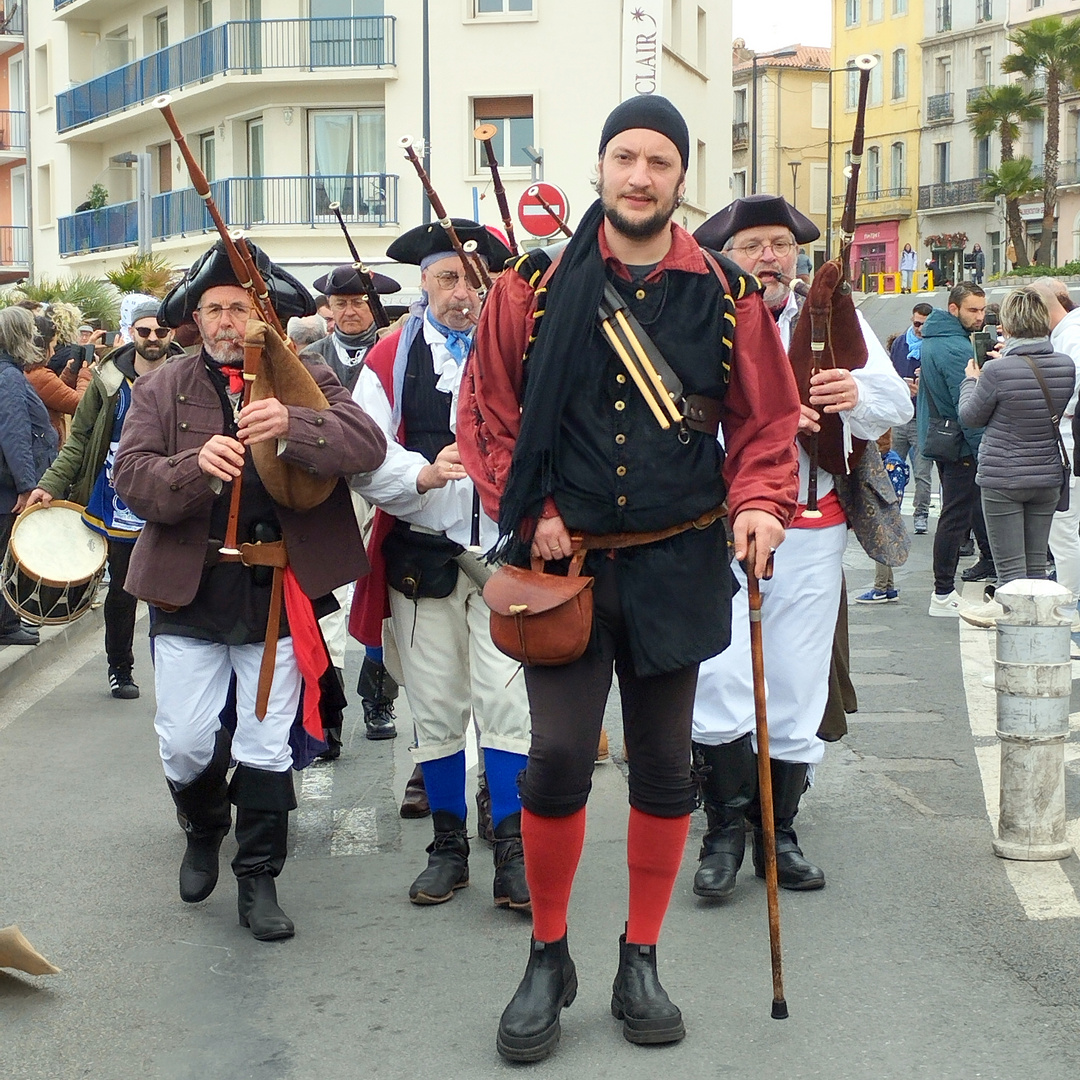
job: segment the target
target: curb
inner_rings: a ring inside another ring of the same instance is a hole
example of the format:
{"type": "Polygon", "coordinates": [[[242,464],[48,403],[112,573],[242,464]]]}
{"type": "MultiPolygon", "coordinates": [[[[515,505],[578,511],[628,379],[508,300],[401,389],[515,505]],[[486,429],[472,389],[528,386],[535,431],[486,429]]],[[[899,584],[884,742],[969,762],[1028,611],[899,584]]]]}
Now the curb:
{"type": "Polygon", "coordinates": [[[25,646],[11,645],[0,648],[0,694],[8,693],[40,673],[55,661],[70,647],[93,635],[103,635],[104,623],[103,606],[97,606],[75,622],[57,626],[43,626],[39,628],[40,640],[37,646],[25,646]]]}

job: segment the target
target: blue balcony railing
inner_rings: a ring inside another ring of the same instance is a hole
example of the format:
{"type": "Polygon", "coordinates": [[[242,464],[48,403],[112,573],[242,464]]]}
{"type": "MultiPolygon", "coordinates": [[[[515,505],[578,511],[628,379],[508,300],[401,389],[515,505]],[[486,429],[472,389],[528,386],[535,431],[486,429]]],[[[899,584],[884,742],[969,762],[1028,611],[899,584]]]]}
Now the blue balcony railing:
{"type": "Polygon", "coordinates": [[[23,36],[25,31],[24,0],[9,0],[0,7],[0,35],[23,36]]]}
{"type": "Polygon", "coordinates": [[[393,66],[396,60],[394,16],[362,16],[364,17],[235,21],[223,23],[56,95],[57,131],[64,132],[152,100],[156,96],[224,74],[256,74],[268,70],[289,69],[311,71],[324,69],[393,66]]]}
{"type": "Polygon", "coordinates": [[[15,149],[25,150],[27,143],[27,120],[25,111],[0,110],[0,151],[15,149]]]}
{"type": "MultiPolygon", "coordinates": [[[[354,224],[383,226],[397,223],[397,174],[364,174],[352,176],[319,176],[228,178],[211,183],[212,196],[223,218],[229,225],[249,229],[262,225],[314,227],[321,224],[337,224],[328,204],[338,201],[343,217],[354,224]]],[[[134,200],[59,218],[60,254],[64,256],[131,246],[138,242],[137,205],[134,200]]],[[[194,188],[183,188],[152,197],[152,235],[155,240],[210,231],[215,229],[203,201],[194,188]]]]}
{"type": "Polygon", "coordinates": [[[0,230],[0,266],[7,267],[20,267],[29,265],[29,227],[23,226],[1,225],[0,230]]]}

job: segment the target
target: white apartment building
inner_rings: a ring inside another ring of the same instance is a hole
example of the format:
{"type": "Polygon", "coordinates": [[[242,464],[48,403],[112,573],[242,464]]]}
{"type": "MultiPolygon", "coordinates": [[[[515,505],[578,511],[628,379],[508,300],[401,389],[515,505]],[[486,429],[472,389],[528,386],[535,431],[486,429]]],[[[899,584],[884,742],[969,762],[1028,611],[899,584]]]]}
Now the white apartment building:
{"type": "Polygon", "coordinates": [[[998,137],[976,139],[969,124],[968,105],[985,87],[999,85],[1013,77],[1002,74],[1000,63],[1011,47],[1006,39],[1007,0],[936,0],[926,5],[922,54],[924,115],[921,139],[918,211],[921,261],[934,256],[953,282],[963,279],[962,247],[950,242],[927,247],[927,237],[966,234],[968,251],[978,241],[987,255],[987,273],[999,272],[1002,267],[1007,234],[1003,220],[1003,208],[981,195],[982,177],[1001,163],[998,137]]]}
{"type": "MultiPolygon", "coordinates": [[[[176,117],[209,180],[222,215],[308,284],[328,267],[351,258],[329,205],[337,201],[363,258],[376,265],[395,236],[426,219],[423,191],[399,144],[400,136],[429,137],[431,178],[449,213],[500,226],[500,214],[473,127],[487,121],[498,128],[494,143],[511,208],[537,176],[565,191],[572,225],[591,202],[599,133],[608,110],[634,92],[661,92],[685,112],[691,132],[691,158],[680,220],[691,229],[729,200],[731,99],[730,4],[720,0],[269,0],[35,0],[29,31],[35,273],[101,273],[137,249],[139,170],[150,190],[152,250],[185,267],[213,241],[210,224],[160,112],[151,103],[161,92],[171,93],[176,117]],[[80,210],[96,183],[108,189],[107,206],[80,210]]],[[[405,269],[399,276],[410,287],[419,280],[405,269]]]]}

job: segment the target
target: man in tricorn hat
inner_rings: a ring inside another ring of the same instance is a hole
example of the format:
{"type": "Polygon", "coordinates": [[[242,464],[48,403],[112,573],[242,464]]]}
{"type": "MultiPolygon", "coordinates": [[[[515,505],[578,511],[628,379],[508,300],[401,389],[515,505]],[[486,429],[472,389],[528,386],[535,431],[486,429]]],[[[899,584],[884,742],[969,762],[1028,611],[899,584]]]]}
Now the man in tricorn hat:
{"type": "MultiPolygon", "coordinates": [[[[325,673],[326,655],[316,624],[333,589],[364,574],[366,565],[347,485],[339,477],[376,467],[385,455],[385,439],[325,365],[299,362],[269,326],[255,320],[250,293],[238,284],[221,241],[196,262],[160,306],[159,322],[173,328],[193,317],[202,335],[202,350],[173,358],[160,369],[136,381],[115,464],[115,487],[126,503],[146,521],[131,558],[126,588],[157,608],[153,628],[157,706],[155,722],[166,778],[188,841],[180,870],[180,898],[191,903],[206,899],[217,882],[219,847],[231,824],[230,801],[236,806],[236,858],[239,921],[260,941],[292,937],[294,925],[277,904],[275,881],[286,859],[289,810],[295,808],[290,737],[303,686],[305,721],[317,727],[320,677],[325,673]],[[260,443],[276,442],[275,463],[331,491],[315,508],[299,512],[272,498],[252,459],[260,443]],[[261,365],[297,389],[302,406],[269,395],[242,407],[244,341],[262,346],[261,365]],[[234,484],[241,483],[236,539],[241,559],[224,550],[234,484]],[[236,727],[231,739],[219,720],[236,675],[236,727]],[[268,696],[263,719],[256,714],[257,692],[268,696]],[[283,587],[284,603],[276,639],[273,627],[283,587]],[[238,765],[226,783],[231,757],[238,765]]],[[[304,287],[250,244],[280,321],[315,311],[304,287]]]]}
{"type": "MultiPolygon", "coordinates": [[[[776,557],[773,579],[762,583],[766,676],[769,689],[768,714],[779,884],[787,889],[812,890],[824,886],[824,872],[803,857],[793,826],[799,802],[825,749],[818,732],[828,694],[830,660],[848,526],[829,472],[817,470],[818,516],[805,516],[810,458],[799,446],[799,508],[776,557]]],[[[708,824],[693,889],[700,896],[724,900],[732,894],[744,852],[746,818],[754,825],[754,866],[759,877],[765,876],[760,811],[757,795],[756,737],[748,621],[746,605],[735,605],[731,648],[701,665],[694,710],[694,749],[705,766],[703,788],[708,824]]],[[[763,283],[765,303],[777,323],[785,348],[789,347],[802,302],[791,289],[799,245],[819,237],[816,226],[781,197],[763,194],[737,200],[704,223],[694,235],[703,246],[720,250],[763,283]]],[[[818,431],[821,411],[842,416],[845,435],[871,441],[912,416],[910,394],[862,315],[858,316],[869,356],[864,366],[852,371],[839,367],[824,369],[810,379],[809,403],[801,406],[800,431],[818,431]]],[[[746,577],[735,568],[741,585],[746,577]]]]}
{"type": "MultiPolygon", "coordinates": [[[[377,342],[378,330],[364,284],[355,266],[341,265],[314,281],[314,286],[326,299],[334,328],[328,335],[304,350],[302,355],[309,360],[317,358],[328,364],[348,391],[352,394],[368,351],[377,342]]],[[[362,700],[366,738],[373,740],[396,738],[393,703],[399,689],[383,665],[380,647],[367,649],[356,688],[362,700]]],[[[346,638],[343,612],[336,612],[322,626],[338,672],[342,671],[346,638]]],[[[340,719],[336,716],[327,726],[329,748],[325,756],[332,760],[340,754],[340,719]]],[[[372,282],[378,294],[385,295],[399,291],[400,285],[396,280],[380,273],[371,273],[372,282]]],[[[338,592],[338,601],[347,607],[349,589],[338,592]]],[[[366,522],[365,505],[360,502],[361,518],[366,522]]]]}
{"type": "Polygon", "coordinates": [[[567,945],[567,907],[583,843],[595,750],[614,669],[618,674],[629,769],[628,914],[610,1006],[629,1042],[674,1043],[686,1034],[681,1013],[658,981],[656,946],[683,853],[696,793],[690,770],[691,716],[699,663],[727,647],[732,590],[722,505],[727,500],[739,559],[754,540],[759,574],[795,509],[794,446],[799,407],[794,377],[753,278],[725,259],[706,256],[692,237],[670,219],[682,198],[690,148],[686,122],[669,100],[650,95],[626,100],[608,116],[599,143],[598,194],[556,262],[543,250],[522,258],[498,280],[484,308],[458,414],[461,455],[498,525],[507,555],[521,566],[531,555],[562,567],[574,549],[572,535],[591,534],[584,572],[593,576],[594,616],[590,642],[580,659],[560,667],[525,666],[533,738],[521,787],[526,867],[533,903],[533,940],[524,977],[499,1022],[497,1050],[510,1061],[539,1061],[559,1042],[561,1009],[575,998],[578,978],[567,945]],[[675,395],[673,419],[630,354],[638,345],[675,395]],[[727,457],[716,436],[722,425],[727,457]]]}
{"type": "MultiPolygon", "coordinates": [[[[367,356],[353,396],[379,422],[388,439],[387,461],[377,470],[353,479],[353,488],[379,508],[368,547],[373,573],[357,585],[351,630],[367,647],[380,644],[384,616],[391,615],[417,741],[412,754],[421,767],[435,829],[427,866],[409,888],[410,899],[417,904],[442,904],[469,881],[465,786],[465,746],[470,714],[476,718],[491,803],[495,861],[494,898],[496,905],[528,910],[530,899],[523,866],[517,781],[529,744],[529,709],[517,665],[495,649],[489,632],[489,614],[481,594],[482,569],[465,548],[491,548],[497,537],[497,524],[486,515],[460,461],[455,437],[457,396],[481,303],[444,228],[434,223],[405,232],[386,251],[393,260],[420,265],[423,299],[402,327],[382,339],[367,356]]],[[[511,252],[489,231],[471,220],[453,219],[461,243],[475,241],[479,258],[493,270],[500,270],[511,252]]]]}

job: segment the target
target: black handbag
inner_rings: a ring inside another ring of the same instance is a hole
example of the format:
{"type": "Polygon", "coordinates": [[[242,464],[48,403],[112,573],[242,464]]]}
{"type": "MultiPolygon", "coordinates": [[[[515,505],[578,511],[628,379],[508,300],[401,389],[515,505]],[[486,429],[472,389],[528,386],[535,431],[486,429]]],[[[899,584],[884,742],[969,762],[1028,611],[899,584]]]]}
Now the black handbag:
{"type": "Polygon", "coordinates": [[[383,542],[382,551],[385,562],[387,584],[411,600],[422,598],[444,599],[452,593],[458,581],[459,566],[455,559],[466,549],[442,534],[420,531],[410,527],[407,522],[397,521],[383,542]]]}
{"type": "Polygon", "coordinates": [[[1022,354],[1025,361],[1031,369],[1041,388],[1047,407],[1053,431],[1061,453],[1062,481],[1056,512],[1063,512],[1068,510],[1070,505],[1071,483],[1072,471],[1067,450],[1060,432],[1060,415],[1055,413],[1048,388],[1041,372],[1029,356],[1022,354]]]}
{"type": "Polygon", "coordinates": [[[955,463],[960,461],[963,456],[964,435],[958,419],[942,418],[931,394],[927,388],[927,399],[929,406],[928,428],[925,441],[920,449],[924,457],[939,463],[955,463]]]}

